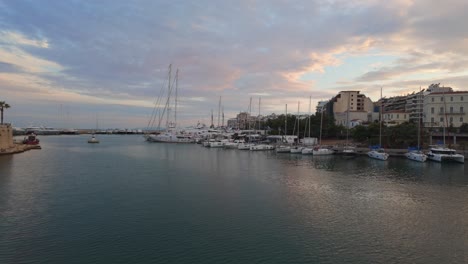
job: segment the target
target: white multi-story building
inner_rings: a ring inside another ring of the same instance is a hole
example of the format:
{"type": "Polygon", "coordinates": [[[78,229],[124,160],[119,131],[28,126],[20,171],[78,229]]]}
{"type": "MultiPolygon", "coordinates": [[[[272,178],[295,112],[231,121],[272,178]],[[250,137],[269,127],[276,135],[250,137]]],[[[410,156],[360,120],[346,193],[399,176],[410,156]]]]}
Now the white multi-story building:
{"type": "Polygon", "coordinates": [[[464,123],[468,123],[468,115],[465,113],[468,109],[468,91],[454,91],[450,92],[433,92],[425,96],[424,101],[424,127],[447,127],[451,126],[456,127],[460,127],[464,123]]]}

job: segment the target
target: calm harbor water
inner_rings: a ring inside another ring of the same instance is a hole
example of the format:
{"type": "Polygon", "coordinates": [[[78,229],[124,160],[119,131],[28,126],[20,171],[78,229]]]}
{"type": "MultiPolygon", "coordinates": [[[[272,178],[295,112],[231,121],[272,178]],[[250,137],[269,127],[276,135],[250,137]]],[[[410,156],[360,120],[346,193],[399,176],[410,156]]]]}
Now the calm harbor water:
{"type": "Polygon", "coordinates": [[[12,156],[0,156],[0,263],[305,263],[468,263],[468,175],[463,164],[418,163],[393,157],[385,162],[366,158],[322,157],[204,148],[199,145],[153,144],[144,142],[141,136],[111,136],[100,136],[101,144],[87,144],[87,136],[53,136],[40,138],[43,149],[12,156]]]}

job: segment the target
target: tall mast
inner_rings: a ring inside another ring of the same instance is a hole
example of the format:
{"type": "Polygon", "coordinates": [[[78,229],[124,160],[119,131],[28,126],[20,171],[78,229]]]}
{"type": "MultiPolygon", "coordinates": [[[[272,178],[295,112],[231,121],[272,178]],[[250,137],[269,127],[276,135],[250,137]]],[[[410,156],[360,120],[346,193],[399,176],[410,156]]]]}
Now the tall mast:
{"type": "Polygon", "coordinates": [[[259,107],[258,122],[258,127],[259,131],[261,128],[261,123],[260,125],[261,120],[260,122],[261,107],[261,96],[259,99],[259,107]]]}
{"type": "Polygon", "coordinates": [[[298,128],[297,132],[298,130],[298,136],[297,141],[299,144],[300,129],[300,117],[299,119],[300,115],[300,101],[298,101],[298,109],[297,120],[298,128]]]}
{"type": "Polygon", "coordinates": [[[319,145],[321,145],[322,128],[323,120],[323,107],[322,105],[320,112],[321,110],[321,115],[320,128],[319,141],[319,145]]]}
{"type": "Polygon", "coordinates": [[[252,97],[250,97],[249,110],[249,123],[248,121],[249,125],[249,132],[250,134],[251,126],[251,119],[250,121],[251,117],[251,109],[252,101],[252,97]]]}
{"type": "Polygon", "coordinates": [[[166,116],[166,129],[169,129],[169,105],[171,93],[171,80],[172,64],[169,65],[168,82],[168,96],[166,104],[167,109],[166,116]]]}
{"type": "Polygon", "coordinates": [[[224,127],[224,105],[222,108],[222,127],[224,127]]]}
{"type": "Polygon", "coordinates": [[[381,148],[381,138],[382,122],[382,116],[383,108],[382,91],[382,86],[381,89],[381,104],[379,116],[379,148],[381,148]]]}
{"type": "Polygon", "coordinates": [[[178,96],[178,77],[179,69],[176,70],[175,83],[176,84],[175,91],[175,101],[174,118],[174,127],[176,130],[177,126],[177,112],[178,96]]]}
{"type": "Polygon", "coordinates": [[[218,118],[217,125],[219,129],[220,123],[220,117],[221,103],[221,95],[219,99],[218,110],[218,118]]]}
{"type": "Polygon", "coordinates": [[[310,139],[311,124],[311,95],[309,98],[309,127],[308,136],[310,139]]]}
{"type": "Polygon", "coordinates": [[[419,104],[421,97],[421,87],[420,85],[420,89],[419,93],[417,97],[417,101],[418,107],[417,106],[418,112],[418,130],[417,145],[419,151],[420,149],[420,134],[421,118],[421,112],[419,110],[419,104]]]}
{"type": "Polygon", "coordinates": [[[285,129],[284,134],[286,137],[287,133],[287,105],[286,103],[285,110],[285,129]]]}
{"type": "Polygon", "coordinates": [[[349,116],[350,106],[350,102],[351,92],[349,92],[348,95],[347,109],[346,126],[346,132],[347,130],[346,137],[346,145],[348,145],[349,133],[349,116]]]}

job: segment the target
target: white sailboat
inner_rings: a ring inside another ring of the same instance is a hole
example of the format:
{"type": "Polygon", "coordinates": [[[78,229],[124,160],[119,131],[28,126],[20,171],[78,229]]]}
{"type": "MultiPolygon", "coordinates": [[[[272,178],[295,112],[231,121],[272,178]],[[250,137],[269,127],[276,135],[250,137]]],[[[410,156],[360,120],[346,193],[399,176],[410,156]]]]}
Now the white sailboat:
{"type": "Polygon", "coordinates": [[[304,147],[299,145],[300,131],[300,114],[299,116],[300,110],[300,102],[298,102],[298,112],[296,120],[297,126],[298,126],[297,131],[297,141],[296,145],[291,147],[290,149],[290,153],[293,154],[302,154],[302,149],[303,151],[304,147]]]}
{"type": "MultiPolygon", "coordinates": [[[[383,105],[382,103],[380,107],[379,122],[379,126],[380,124],[379,131],[379,144],[378,148],[375,148],[368,152],[368,156],[375,159],[382,160],[384,161],[388,159],[389,155],[389,154],[385,152],[385,151],[381,146],[381,139],[382,121],[382,117],[383,105]]],[[[381,100],[382,98],[382,87],[381,89],[381,100]]]]}
{"type": "MultiPolygon", "coordinates": [[[[281,146],[277,146],[275,150],[277,154],[278,153],[291,153],[291,146],[287,145],[279,145],[281,146]]],[[[285,110],[285,124],[284,135],[283,142],[286,141],[287,129],[287,105],[286,103],[285,110]]]]}
{"type": "MultiPolygon", "coordinates": [[[[425,162],[427,158],[427,154],[426,156],[420,149],[420,132],[421,118],[421,114],[419,111],[418,122],[418,130],[417,143],[417,147],[418,148],[414,149],[409,148],[409,152],[405,153],[405,155],[408,159],[419,162],[425,162]]],[[[417,103],[420,104],[421,100],[421,89],[420,92],[417,98],[417,103]]]]}
{"type": "MultiPolygon", "coordinates": [[[[311,95],[309,98],[309,108],[308,125],[308,139],[311,139],[311,119],[311,95]]],[[[311,147],[304,147],[301,152],[304,155],[312,155],[313,153],[313,148],[311,147]]],[[[305,137],[303,143],[306,144],[306,139],[305,137]]],[[[304,134],[305,136],[305,131],[304,134]]],[[[307,126],[306,127],[307,129],[307,126]]]]}
{"type": "Polygon", "coordinates": [[[319,145],[314,148],[312,152],[314,156],[315,155],[321,156],[324,155],[331,155],[335,152],[331,149],[321,145],[322,128],[323,124],[323,111],[324,113],[323,105],[321,109],[320,108],[321,116],[320,128],[319,141],[319,145]]]}
{"type": "Polygon", "coordinates": [[[357,153],[355,147],[351,146],[349,143],[349,120],[350,102],[350,94],[348,94],[347,110],[346,123],[346,142],[342,152],[343,155],[348,156],[353,156],[357,155],[357,153]]]}
{"type": "Polygon", "coordinates": [[[95,144],[100,142],[99,141],[96,137],[94,133],[99,129],[98,128],[98,122],[97,113],[96,116],[96,128],[95,132],[93,132],[92,137],[88,140],[88,144],[89,143],[95,144]]]}
{"type": "MultiPolygon", "coordinates": [[[[172,66],[171,64],[169,67],[168,79],[167,96],[165,104],[163,109],[157,112],[158,111],[153,110],[152,121],[159,117],[158,126],[158,130],[160,130],[162,120],[166,114],[166,131],[156,134],[145,135],[146,140],[149,142],[172,143],[194,143],[195,139],[189,134],[177,131],[177,108],[178,100],[177,102],[178,92],[178,75],[179,71],[178,68],[173,82],[171,78],[172,66]],[[174,82],[175,84],[174,114],[174,121],[170,121],[170,113],[171,96],[173,92],[174,86],[174,82]]],[[[160,102],[161,104],[162,96],[160,96],[156,104],[155,109],[160,102]]],[[[164,95],[164,92],[160,93],[164,95]]]]}

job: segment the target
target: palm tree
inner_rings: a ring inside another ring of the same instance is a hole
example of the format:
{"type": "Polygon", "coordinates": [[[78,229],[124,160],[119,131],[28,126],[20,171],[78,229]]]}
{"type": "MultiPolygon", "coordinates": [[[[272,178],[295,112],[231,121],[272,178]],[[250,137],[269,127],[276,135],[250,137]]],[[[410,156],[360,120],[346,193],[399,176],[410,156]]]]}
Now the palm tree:
{"type": "Polygon", "coordinates": [[[3,113],[4,115],[4,109],[10,108],[10,105],[6,103],[4,102],[6,101],[0,101],[0,108],[1,116],[1,120],[0,124],[3,124],[4,117],[3,113]]]}

